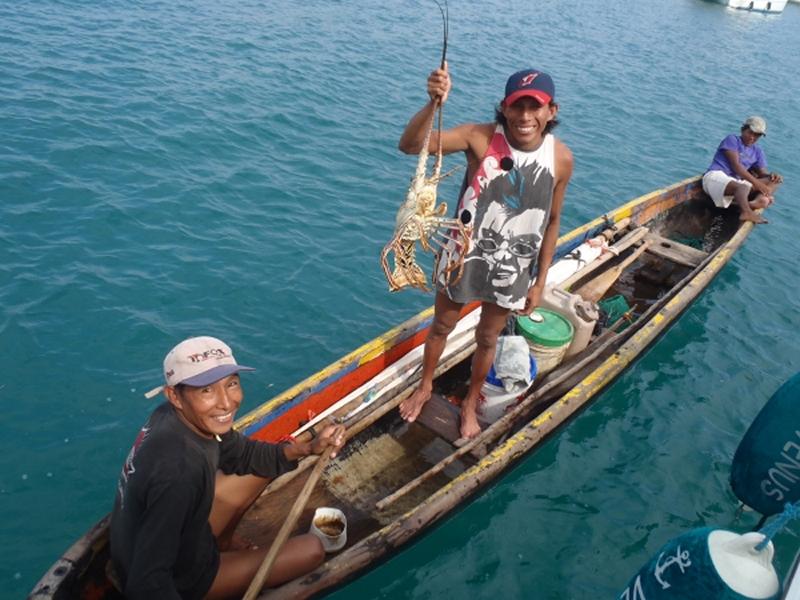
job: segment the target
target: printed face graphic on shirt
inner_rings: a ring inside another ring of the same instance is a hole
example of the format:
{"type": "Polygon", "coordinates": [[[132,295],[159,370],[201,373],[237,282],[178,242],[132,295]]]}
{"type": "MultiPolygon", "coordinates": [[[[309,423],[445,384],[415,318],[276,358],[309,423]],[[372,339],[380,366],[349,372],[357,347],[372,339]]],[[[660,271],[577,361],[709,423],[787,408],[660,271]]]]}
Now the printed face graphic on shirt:
{"type": "Polygon", "coordinates": [[[541,168],[537,162],[522,166],[514,166],[513,161],[509,169],[495,176],[482,191],[482,200],[478,206],[472,248],[466,258],[467,262],[478,261],[486,267],[485,281],[496,301],[504,303],[517,302],[525,296],[529,280],[529,274],[538,255],[549,207],[549,198],[540,198],[540,192],[531,184],[541,178],[551,178],[550,173],[541,168]]]}
{"type": "Polygon", "coordinates": [[[488,269],[488,278],[492,286],[501,290],[513,286],[521,272],[530,270],[533,259],[537,256],[541,239],[537,234],[530,232],[530,220],[537,218],[540,222],[544,217],[544,211],[536,209],[529,209],[510,217],[498,203],[492,203],[482,221],[475,245],[474,258],[479,258],[486,262],[488,269]]]}
{"type": "Polygon", "coordinates": [[[498,126],[489,149],[469,182],[465,181],[456,214],[471,230],[461,278],[455,283],[449,282],[443,277],[440,261],[438,284],[447,289],[449,297],[460,302],[475,299],[485,300],[509,308],[522,308],[528,291],[550,214],[553,194],[552,141],[545,137],[541,151],[521,152],[511,147],[504,136],[502,126],[498,126]]]}

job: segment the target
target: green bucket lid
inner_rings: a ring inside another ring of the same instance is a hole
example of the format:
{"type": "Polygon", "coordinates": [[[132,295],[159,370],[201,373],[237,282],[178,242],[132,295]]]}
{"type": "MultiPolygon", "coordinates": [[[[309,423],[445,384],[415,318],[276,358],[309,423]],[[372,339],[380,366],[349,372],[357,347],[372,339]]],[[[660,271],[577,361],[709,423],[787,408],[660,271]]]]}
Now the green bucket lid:
{"type": "Polygon", "coordinates": [[[530,316],[523,316],[517,317],[517,328],[524,337],[537,344],[548,347],[556,347],[568,344],[572,340],[574,333],[574,328],[570,321],[558,313],[544,308],[536,308],[530,316]]]}

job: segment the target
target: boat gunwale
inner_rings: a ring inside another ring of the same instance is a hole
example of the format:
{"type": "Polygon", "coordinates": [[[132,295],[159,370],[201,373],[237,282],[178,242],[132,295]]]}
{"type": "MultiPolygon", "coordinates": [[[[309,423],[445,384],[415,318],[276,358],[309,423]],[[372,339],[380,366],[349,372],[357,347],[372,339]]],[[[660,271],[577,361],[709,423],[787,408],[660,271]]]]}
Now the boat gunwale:
{"type": "Polygon", "coordinates": [[[64,554],[51,565],[34,587],[27,597],[31,599],[48,598],[72,598],[62,587],[71,579],[78,579],[89,568],[95,557],[108,542],[110,518],[111,514],[107,513],[90,527],[90,529],[71,545],[64,554]]]}

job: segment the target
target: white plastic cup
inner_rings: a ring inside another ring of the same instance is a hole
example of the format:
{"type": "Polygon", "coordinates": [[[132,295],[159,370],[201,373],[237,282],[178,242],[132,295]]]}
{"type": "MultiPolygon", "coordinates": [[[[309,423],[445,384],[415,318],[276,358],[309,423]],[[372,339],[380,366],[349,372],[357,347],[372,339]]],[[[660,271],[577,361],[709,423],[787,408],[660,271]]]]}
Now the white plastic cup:
{"type": "Polygon", "coordinates": [[[347,522],[344,513],[339,509],[328,507],[321,507],[316,509],[311,523],[310,532],[319,538],[326,552],[334,552],[339,550],[346,544],[347,538],[347,522]],[[338,528],[342,528],[340,533],[336,533],[338,528]]]}

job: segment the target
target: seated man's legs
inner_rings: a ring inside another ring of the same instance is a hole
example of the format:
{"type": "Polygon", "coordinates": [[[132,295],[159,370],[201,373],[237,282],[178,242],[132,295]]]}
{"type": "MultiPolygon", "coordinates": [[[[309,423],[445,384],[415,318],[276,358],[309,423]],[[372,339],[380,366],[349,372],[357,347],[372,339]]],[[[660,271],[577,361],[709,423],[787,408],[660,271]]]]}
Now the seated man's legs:
{"type": "MultiPolygon", "coordinates": [[[[212,599],[220,598],[241,597],[247,589],[270,548],[229,550],[236,527],[247,510],[259,496],[269,480],[253,475],[225,475],[218,471],[215,486],[215,496],[209,520],[213,532],[221,549],[220,566],[207,598],[212,599]]],[[[324,561],[325,551],[319,539],[310,533],[288,539],[278,555],[265,584],[271,586],[286,582],[312,570],[324,561]]]]}
{"type": "Polygon", "coordinates": [[[252,475],[226,475],[218,470],[215,485],[215,495],[209,519],[213,534],[217,539],[219,548],[224,551],[230,549],[234,531],[245,513],[262,492],[268,483],[268,479],[252,475]]]}
{"type": "Polygon", "coordinates": [[[757,224],[769,222],[765,218],[755,212],[755,208],[762,208],[767,205],[762,203],[767,200],[760,194],[756,196],[751,204],[750,195],[752,187],[749,182],[739,181],[730,181],[725,188],[725,196],[733,195],[735,201],[740,209],[740,220],[749,221],[757,224]]]}
{"type": "MultiPolygon", "coordinates": [[[[221,553],[219,569],[206,598],[212,600],[243,597],[269,550],[268,548],[253,550],[238,550],[221,553]]],[[[304,534],[287,540],[277,556],[264,585],[270,587],[284,583],[311,571],[323,562],[326,553],[319,539],[311,534],[304,534]]]]}
{"type": "Polygon", "coordinates": [[[731,198],[735,201],[741,212],[740,218],[758,223],[767,223],[766,219],[754,212],[756,208],[763,208],[760,204],[764,201],[760,198],[754,198],[755,206],[751,206],[749,199],[752,187],[750,183],[730,176],[722,171],[713,170],[708,172],[703,176],[702,183],[704,191],[710,196],[716,206],[720,208],[728,208],[731,203],[731,198]]]}
{"type": "Polygon", "coordinates": [[[765,208],[774,203],[774,192],[776,191],[780,184],[771,180],[770,176],[758,177],[760,182],[768,188],[768,194],[763,194],[752,189],[749,196],[750,206],[754,209],[761,208],[765,208]]]}

